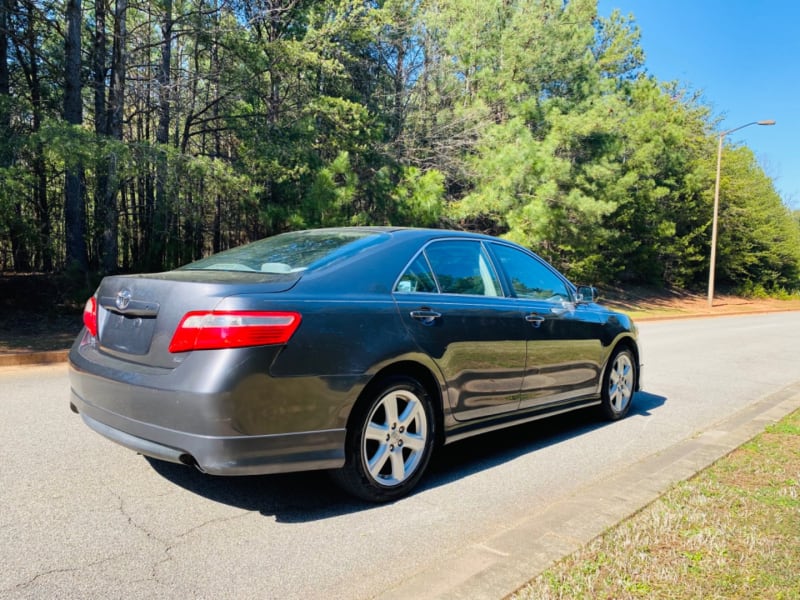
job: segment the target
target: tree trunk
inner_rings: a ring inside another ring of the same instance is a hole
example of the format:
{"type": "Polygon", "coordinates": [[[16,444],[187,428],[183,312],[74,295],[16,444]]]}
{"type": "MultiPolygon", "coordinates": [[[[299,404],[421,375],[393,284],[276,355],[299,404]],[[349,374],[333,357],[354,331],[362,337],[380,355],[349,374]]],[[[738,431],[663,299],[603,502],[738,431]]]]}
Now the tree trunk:
{"type": "Polygon", "coordinates": [[[8,42],[9,0],[0,0],[0,141],[0,168],[6,168],[11,166],[13,157],[10,141],[11,137],[10,88],[10,76],[8,62],[8,42]]]}
{"type": "MultiPolygon", "coordinates": [[[[75,268],[84,273],[88,273],[88,262],[85,238],[86,225],[85,220],[85,208],[82,185],[82,165],[68,165],[65,180],[65,205],[64,210],[66,241],[66,260],[68,268],[75,268]]],[[[65,73],[64,118],[67,123],[78,126],[82,124],[81,81],[81,0],[66,0],[66,10],[67,32],[65,43],[65,73]]]]}
{"type": "MultiPolygon", "coordinates": [[[[105,158],[105,171],[106,185],[101,196],[96,197],[102,219],[99,224],[100,267],[103,273],[112,273],[118,269],[118,257],[119,213],[117,201],[119,187],[118,160],[112,147],[111,154],[105,158]]],[[[111,69],[111,78],[108,101],[108,108],[104,119],[107,126],[106,135],[112,140],[122,142],[125,74],[125,52],[127,5],[127,0],[117,0],[114,13],[114,36],[111,69]]]]}
{"type": "MultiPolygon", "coordinates": [[[[53,267],[52,260],[52,248],[50,215],[47,192],[47,175],[44,154],[44,147],[42,141],[36,141],[34,145],[34,155],[32,159],[32,169],[35,182],[33,189],[33,208],[35,216],[35,225],[38,231],[37,237],[33,250],[34,260],[31,266],[46,271],[51,271],[53,267]],[[37,262],[36,257],[37,251],[39,255],[37,262]]],[[[42,82],[39,76],[39,59],[37,55],[37,37],[33,5],[28,5],[28,15],[26,37],[26,44],[29,54],[29,62],[27,68],[27,76],[31,96],[33,132],[39,132],[42,126],[44,110],[42,92],[42,82]]]]}
{"type": "MultiPolygon", "coordinates": [[[[7,168],[12,166],[14,159],[14,150],[12,146],[11,105],[11,98],[10,75],[8,60],[8,46],[9,42],[8,29],[12,4],[12,0],[0,0],[0,134],[2,140],[0,144],[0,168],[7,168]]],[[[15,198],[13,202],[13,210],[8,226],[13,267],[18,272],[30,271],[30,257],[28,243],[25,239],[25,221],[23,215],[23,203],[21,198],[15,198]]]]}
{"type": "MultiPolygon", "coordinates": [[[[0,0],[0,141],[0,169],[9,168],[13,162],[13,153],[11,144],[10,77],[8,62],[8,34],[9,0],[0,0]]],[[[14,203],[14,215],[9,221],[8,225],[13,268],[20,270],[20,262],[27,263],[27,258],[24,254],[25,245],[21,243],[19,230],[21,206],[18,200],[14,203]]],[[[5,267],[5,259],[2,267],[5,267]]]]}
{"type": "MultiPolygon", "coordinates": [[[[106,60],[107,46],[106,24],[107,0],[95,0],[95,32],[93,45],[92,68],[92,85],[94,93],[94,121],[95,133],[101,145],[108,134],[108,126],[106,102],[106,84],[107,64],[106,60]]],[[[104,257],[103,237],[102,232],[107,221],[102,200],[106,197],[109,183],[108,172],[108,157],[104,155],[98,157],[96,167],[95,200],[95,226],[91,236],[93,241],[92,247],[94,258],[89,257],[94,267],[99,267],[104,257]]]]}
{"type": "Polygon", "coordinates": [[[157,146],[154,219],[153,229],[147,232],[151,237],[148,247],[150,251],[148,263],[149,269],[158,269],[164,266],[164,255],[168,242],[165,238],[167,234],[168,218],[167,195],[167,174],[168,160],[166,150],[169,141],[170,109],[171,62],[173,17],[172,16],[172,0],[164,0],[164,14],[162,24],[162,41],[161,64],[158,75],[159,115],[156,137],[157,146]]]}

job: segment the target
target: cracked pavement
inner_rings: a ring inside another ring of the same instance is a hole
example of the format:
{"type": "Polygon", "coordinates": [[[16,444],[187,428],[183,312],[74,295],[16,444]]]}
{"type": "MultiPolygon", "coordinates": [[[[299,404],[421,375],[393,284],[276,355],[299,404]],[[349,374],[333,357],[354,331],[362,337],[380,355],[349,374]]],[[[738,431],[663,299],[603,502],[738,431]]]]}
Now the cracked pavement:
{"type": "Polygon", "coordinates": [[[501,598],[551,563],[650,501],[674,481],[684,479],[800,405],[800,364],[794,353],[800,342],[800,313],[641,324],[647,393],[638,394],[630,417],[608,425],[582,413],[534,423],[453,444],[438,453],[417,493],[390,505],[376,506],[353,500],[334,487],[323,472],[226,479],[207,476],[183,466],[150,461],[97,435],[69,410],[66,366],[3,367],[0,375],[0,599],[79,598],[501,598]]]}

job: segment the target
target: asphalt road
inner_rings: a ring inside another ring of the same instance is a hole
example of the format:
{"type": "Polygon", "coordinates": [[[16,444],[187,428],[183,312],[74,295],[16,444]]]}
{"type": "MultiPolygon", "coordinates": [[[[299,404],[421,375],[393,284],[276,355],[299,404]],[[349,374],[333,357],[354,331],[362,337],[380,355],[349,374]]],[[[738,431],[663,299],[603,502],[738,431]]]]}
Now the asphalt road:
{"type": "MultiPolygon", "coordinates": [[[[598,532],[580,526],[595,521],[599,528],[633,511],[650,497],[627,491],[641,487],[657,491],[671,479],[685,477],[696,463],[686,460],[695,441],[724,439],[726,423],[748,424],[751,414],[777,418],[800,400],[800,312],[645,323],[640,326],[645,362],[645,393],[638,394],[630,418],[611,424],[597,422],[586,412],[499,432],[446,447],[436,457],[421,487],[409,499],[378,507],[353,500],[336,489],[322,473],[240,478],[213,478],[181,466],[152,462],[93,433],[69,409],[66,365],[0,368],[0,598],[322,598],[353,599],[383,597],[503,597],[535,570],[598,532]],[[666,474],[659,483],[646,482],[655,463],[666,474]],[[790,399],[769,410],[759,408],[765,398],[790,399]],[[546,527],[550,534],[530,535],[533,527],[546,527]]],[[[715,444],[712,452],[724,452],[723,444],[715,444]]]]}

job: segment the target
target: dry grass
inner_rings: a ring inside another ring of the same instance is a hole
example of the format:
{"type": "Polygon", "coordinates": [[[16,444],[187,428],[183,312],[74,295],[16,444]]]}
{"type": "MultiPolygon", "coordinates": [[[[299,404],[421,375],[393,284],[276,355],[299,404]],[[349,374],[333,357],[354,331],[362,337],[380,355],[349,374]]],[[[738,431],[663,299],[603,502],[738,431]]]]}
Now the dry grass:
{"type": "Polygon", "coordinates": [[[630,519],[614,527],[581,550],[566,558],[542,574],[513,596],[514,600],[592,598],[613,599],[800,599],[800,414],[799,410],[687,482],[677,485],[661,498],[630,519]]]}
{"type": "Polygon", "coordinates": [[[601,303],[617,310],[625,312],[637,320],[699,316],[715,316],[728,314],[755,313],[800,310],[800,295],[788,296],[784,299],[772,298],[748,298],[723,294],[715,295],[712,309],[708,307],[707,295],[691,293],[683,290],[664,290],[656,292],[648,289],[630,288],[628,289],[609,289],[602,292],[601,303]]]}

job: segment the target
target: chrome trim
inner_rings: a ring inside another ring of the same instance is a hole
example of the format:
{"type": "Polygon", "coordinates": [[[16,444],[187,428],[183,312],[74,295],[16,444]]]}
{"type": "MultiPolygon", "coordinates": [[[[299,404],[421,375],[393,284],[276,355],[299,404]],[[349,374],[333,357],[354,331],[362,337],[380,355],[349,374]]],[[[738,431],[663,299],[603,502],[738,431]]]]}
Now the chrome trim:
{"type": "Polygon", "coordinates": [[[118,293],[117,297],[103,296],[98,299],[101,306],[108,311],[118,314],[142,317],[155,317],[158,313],[160,305],[156,302],[132,299],[128,300],[127,304],[118,301],[120,297],[118,293]]]}

